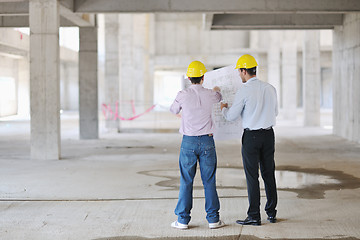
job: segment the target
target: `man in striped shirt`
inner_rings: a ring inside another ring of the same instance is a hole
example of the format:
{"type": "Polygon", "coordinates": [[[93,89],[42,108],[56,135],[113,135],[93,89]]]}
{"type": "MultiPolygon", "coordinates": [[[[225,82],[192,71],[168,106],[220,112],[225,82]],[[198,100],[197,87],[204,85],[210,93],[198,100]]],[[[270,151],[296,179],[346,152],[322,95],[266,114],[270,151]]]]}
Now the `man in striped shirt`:
{"type": "Polygon", "coordinates": [[[217,160],[214,140],[213,138],[214,124],[212,118],[212,112],[213,104],[220,102],[222,98],[219,88],[215,86],[213,90],[204,88],[202,84],[204,80],[204,75],[206,71],[205,65],[198,61],[193,61],[188,68],[187,75],[192,84],[190,87],[179,92],[169,110],[175,114],[182,112],[181,126],[179,131],[183,136],[179,157],[180,179],[179,197],[175,212],[178,217],[177,221],[173,222],[170,226],[180,229],[187,229],[191,218],[190,213],[192,208],[193,194],[193,182],[196,172],[197,162],[199,162],[200,170],[205,193],[205,209],[207,213],[206,218],[209,224],[209,228],[212,229],[223,227],[224,223],[220,220],[219,213],[220,205],[216,187],[216,178],[217,160]]]}

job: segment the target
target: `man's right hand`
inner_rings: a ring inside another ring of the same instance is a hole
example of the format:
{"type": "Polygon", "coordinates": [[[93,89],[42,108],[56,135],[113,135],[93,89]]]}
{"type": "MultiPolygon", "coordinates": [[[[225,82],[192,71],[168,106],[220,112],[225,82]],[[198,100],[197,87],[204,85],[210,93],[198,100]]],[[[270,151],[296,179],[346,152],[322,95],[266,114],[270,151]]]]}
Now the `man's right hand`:
{"type": "Polygon", "coordinates": [[[213,89],[213,91],[220,92],[221,91],[219,87],[217,86],[216,85],[213,89]]]}
{"type": "Polygon", "coordinates": [[[228,103],[225,103],[221,102],[221,107],[220,105],[221,111],[224,107],[227,108],[228,108],[228,103]]]}

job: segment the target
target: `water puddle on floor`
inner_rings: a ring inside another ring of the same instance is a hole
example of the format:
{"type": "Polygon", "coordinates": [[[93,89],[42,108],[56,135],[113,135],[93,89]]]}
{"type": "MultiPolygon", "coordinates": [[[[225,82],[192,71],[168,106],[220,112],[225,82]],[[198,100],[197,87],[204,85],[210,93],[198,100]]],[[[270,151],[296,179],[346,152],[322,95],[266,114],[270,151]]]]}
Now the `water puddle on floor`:
{"type": "MultiPolygon", "coordinates": [[[[276,173],[277,191],[288,191],[297,193],[299,198],[316,199],[324,198],[325,191],[331,190],[352,189],[360,188],[360,179],[344,173],[340,171],[333,171],[322,169],[308,169],[289,166],[282,166],[277,168],[276,173]]],[[[229,167],[219,167],[217,170],[217,189],[231,189],[246,190],[246,181],[244,171],[242,168],[229,167]]],[[[166,179],[156,183],[157,186],[178,190],[180,181],[179,178],[179,169],[174,169],[172,170],[158,170],[138,172],[141,174],[154,177],[161,177],[166,179]]],[[[203,189],[199,169],[198,170],[194,182],[194,189],[196,190],[203,189]]],[[[261,190],[264,189],[263,182],[259,176],[261,190]]]]}

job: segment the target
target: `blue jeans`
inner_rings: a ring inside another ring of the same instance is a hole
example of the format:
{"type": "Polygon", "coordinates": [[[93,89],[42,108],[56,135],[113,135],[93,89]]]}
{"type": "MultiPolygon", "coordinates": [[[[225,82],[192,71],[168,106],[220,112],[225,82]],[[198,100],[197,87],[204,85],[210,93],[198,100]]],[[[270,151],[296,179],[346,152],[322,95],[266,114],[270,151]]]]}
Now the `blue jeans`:
{"type": "Polygon", "coordinates": [[[215,179],[217,164],[217,160],[215,146],[213,136],[206,135],[198,136],[188,136],[184,135],[182,141],[179,160],[180,176],[180,186],[178,203],[175,209],[175,213],[178,217],[178,222],[184,224],[188,224],[191,218],[190,213],[192,208],[193,196],[193,181],[196,173],[197,161],[199,161],[202,182],[204,187],[205,197],[205,209],[207,214],[206,218],[209,223],[215,223],[219,221],[219,213],[220,205],[216,188],[216,177],[215,179]]]}

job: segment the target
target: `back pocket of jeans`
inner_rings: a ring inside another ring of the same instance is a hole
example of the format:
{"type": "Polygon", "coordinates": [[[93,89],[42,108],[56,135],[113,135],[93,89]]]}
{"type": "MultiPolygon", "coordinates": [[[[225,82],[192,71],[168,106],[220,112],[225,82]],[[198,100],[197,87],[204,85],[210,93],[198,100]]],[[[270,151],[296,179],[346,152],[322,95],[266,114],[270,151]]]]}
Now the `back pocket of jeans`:
{"type": "Polygon", "coordinates": [[[197,160],[197,156],[195,155],[195,151],[191,149],[189,149],[181,148],[180,154],[180,158],[183,165],[189,166],[195,164],[197,160]]]}
{"type": "Polygon", "coordinates": [[[216,153],[215,146],[208,146],[207,148],[206,146],[203,156],[205,160],[206,164],[206,165],[211,166],[217,165],[216,164],[216,153]]]}

